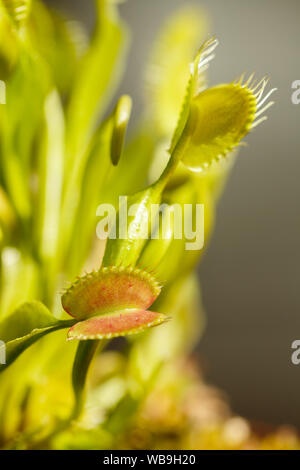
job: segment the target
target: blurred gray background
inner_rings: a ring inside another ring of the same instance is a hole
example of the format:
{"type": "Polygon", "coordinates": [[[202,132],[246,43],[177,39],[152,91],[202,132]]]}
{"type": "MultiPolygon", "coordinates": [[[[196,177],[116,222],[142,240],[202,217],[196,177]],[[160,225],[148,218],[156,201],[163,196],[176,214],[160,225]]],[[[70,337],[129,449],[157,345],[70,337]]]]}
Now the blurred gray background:
{"type": "MultiPolygon", "coordinates": [[[[299,279],[300,257],[299,253],[300,233],[299,203],[300,199],[300,107],[291,103],[291,83],[300,77],[300,32],[299,28],[300,0],[129,0],[119,8],[132,31],[132,44],[127,71],[120,91],[130,93],[134,99],[135,112],[138,113],[142,103],[142,75],[149,48],[160,26],[173,10],[183,4],[192,3],[204,6],[211,18],[211,33],[216,34],[220,42],[215,60],[210,68],[211,83],[230,81],[244,71],[249,72],[256,71],[258,76],[268,73],[272,78],[271,84],[279,89],[275,96],[276,104],[269,112],[269,120],[247,138],[248,147],[242,148],[225,193],[219,205],[216,229],[204,260],[199,270],[208,322],[205,334],[199,346],[199,352],[207,380],[223,389],[228,396],[234,411],[251,419],[278,424],[290,423],[300,427],[300,366],[291,365],[291,342],[300,338],[299,279]]],[[[93,24],[93,1],[51,0],[76,18],[81,18],[88,26],[93,24]]]]}

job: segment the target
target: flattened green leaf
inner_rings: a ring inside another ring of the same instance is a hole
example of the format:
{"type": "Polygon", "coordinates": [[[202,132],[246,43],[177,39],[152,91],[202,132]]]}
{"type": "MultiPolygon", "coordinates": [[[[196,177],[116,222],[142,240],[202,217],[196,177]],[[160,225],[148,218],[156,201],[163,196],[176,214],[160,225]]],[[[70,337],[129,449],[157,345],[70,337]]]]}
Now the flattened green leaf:
{"type": "Polygon", "coordinates": [[[31,0],[3,0],[3,2],[9,14],[16,24],[20,24],[26,20],[29,14],[31,6],[31,0]]]}
{"type": "Polygon", "coordinates": [[[6,105],[1,108],[1,137],[0,142],[3,155],[1,162],[3,169],[3,177],[8,194],[16,210],[23,219],[28,219],[32,212],[32,196],[29,183],[32,167],[37,132],[40,127],[43,105],[48,88],[48,81],[44,68],[38,60],[25,49],[22,49],[22,53],[18,62],[6,83],[6,105]]]}
{"type": "Polygon", "coordinates": [[[39,295],[38,290],[38,283],[40,276],[36,262],[31,258],[21,253],[21,251],[14,247],[6,246],[2,249],[1,262],[1,288],[0,305],[1,319],[5,317],[7,314],[11,314],[15,309],[26,301],[35,299],[39,295]]]}
{"type": "Polygon", "coordinates": [[[63,111],[59,96],[55,89],[48,96],[44,105],[44,124],[43,145],[41,149],[39,180],[39,194],[40,208],[39,219],[40,223],[39,232],[40,253],[43,258],[48,260],[54,257],[56,252],[59,233],[59,224],[63,176],[64,144],[64,118],[63,111]]]}
{"type": "Polygon", "coordinates": [[[13,28],[13,22],[10,17],[5,7],[0,2],[0,77],[2,80],[8,76],[12,70],[17,61],[19,52],[19,44],[18,39],[16,33],[13,28]]]}
{"type": "Polygon", "coordinates": [[[59,329],[70,327],[75,322],[65,321],[59,321],[54,318],[46,307],[41,302],[35,301],[27,302],[22,305],[14,312],[2,320],[0,324],[0,340],[4,342],[0,347],[0,351],[6,358],[6,363],[0,366],[0,372],[7,367],[27,348],[39,339],[46,334],[59,329]],[[5,352],[3,354],[3,348],[5,352]]]}
{"type": "Polygon", "coordinates": [[[97,22],[90,46],[78,64],[78,72],[73,80],[74,84],[70,94],[66,120],[66,150],[65,181],[63,199],[61,222],[63,228],[62,253],[69,247],[77,209],[80,203],[80,193],[88,156],[88,148],[90,140],[98,121],[102,116],[119,80],[127,43],[127,30],[118,17],[116,6],[107,4],[106,0],[97,0],[98,10],[97,22]]]}
{"type": "Polygon", "coordinates": [[[35,328],[43,328],[55,323],[55,319],[48,309],[40,302],[36,301],[26,302],[19,307],[11,314],[5,317],[0,323],[0,339],[7,342],[26,335],[31,332],[35,328]]]}
{"type": "Polygon", "coordinates": [[[118,18],[116,7],[112,5],[108,5],[106,1],[101,0],[97,0],[97,22],[90,46],[86,53],[83,57],[76,75],[73,89],[71,95],[68,111],[68,120],[69,124],[67,130],[68,156],[68,160],[67,164],[73,165],[73,159],[80,158],[85,149],[88,139],[94,126],[108,103],[114,89],[118,81],[121,64],[122,54],[126,46],[127,32],[124,26],[118,18]]]}
{"type": "Polygon", "coordinates": [[[48,72],[50,73],[56,87],[63,93],[68,92],[77,70],[76,68],[78,60],[84,50],[86,43],[86,36],[81,26],[76,21],[67,21],[56,12],[50,10],[42,1],[33,1],[32,8],[27,27],[28,35],[30,41],[30,45],[49,66],[48,72]]]}
{"type": "MultiPolygon", "coordinates": [[[[213,51],[218,43],[216,39],[209,39],[200,49],[191,67],[191,75],[182,109],[177,126],[173,136],[170,151],[172,157],[169,163],[169,167],[180,160],[189,168],[195,171],[200,171],[208,167],[214,162],[225,156],[234,149],[251,129],[267,118],[265,117],[258,119],[274,102],[264,104],[275,89],[263,96],[267,81],[264,77],[259,83],[253,81],[254,74],[243,84],[243,78],[230,84],[220,85],[203,91],[201,75],[214,57],[213,51]]],[[[168,179],[168,173],[163,176],[168,179]]]]}
{"type": "Polygon", "coordinates": [[[10,201],[6,193],[2,187],[0,185],[0,221],[2,229],[9,231],[11,230],[14,225],[15,227],[16,220],[16,216],[10,201]]]}
{"type": "Polygon", "coordinates": [[[132,101],[129,95],[123,95],[119,100],[114,113],[114,124],[111,142],[111,159],[112,163],[116,166],[120,159],[123,150],[125,137],[128,124],[130,117],[132,105],[132,101]]]}
{"type": "Polygon", "coordinates": [[[127,309],[126,310],[116,311],[109,314],[99,316],[95,316],[84,321],[78,323],[71,328],[68,333],[68,339],[88,340],[101,339],[106,339],[138,333],[146,329],[160,324],[166,321],[168,317],[165,315],[147,310],[127,309]]]}

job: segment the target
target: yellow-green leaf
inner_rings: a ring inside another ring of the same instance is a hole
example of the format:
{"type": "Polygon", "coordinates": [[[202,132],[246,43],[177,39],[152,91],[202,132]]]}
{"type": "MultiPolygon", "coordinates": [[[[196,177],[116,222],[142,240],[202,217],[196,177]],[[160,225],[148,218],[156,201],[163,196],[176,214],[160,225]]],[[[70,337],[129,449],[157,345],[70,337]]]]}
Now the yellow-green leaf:
{"type": "MultiPolygon", "coordinates": [[[[149,62],[146,71],[146,85],[145,96],[154,121],[160,133],[167,136],[171,135],[174,129],[189,78],[189,70],[188,66],[201,42],[202,42],[207,30],[207,17],[204,11],[198,7],[189,5],[181,8],[163,25],[163,29],[158,36],[153,49],[150,55],[149,62]]],[[[204,75],[202,75],[203,85],[205,81],[204,75]]]]}
{"type": "Polygon", "coordinates": [[[129,95],[123,95],[119,100],[116,107],[114,115],[114,122],[111,143],[111,159],[112,163],[116,166],[120,159],[123,150],[125,137],[128,124],[130,117],[132,105],[132,101],[129,95]]]}
{"type": "Polygon", "coordinates": [[[3,342],[0,346],[0,354],[5,357],[5,364],[0,364],[0,372],[7,367],[27,348],[43,336],[53,331],[64,328],[70,327],[74,322],[57,320],[41,302],[35,301],[24,303],[11,314],[3,319],[0,324],[0,340],[3,342]]]}
{"type": "Polygon", "coordinates": [[[219,42],[214,38],[206,40],[199,50],[194,60],[190,65],[190,77],[187,84],[184,98],[176,128],[172,138],[170,153],[172,153],[180,139],[188,118],[190,110],[190,103],[193,97],[197,96],[205,87],[205,82],[203,75],[207,68],[209,63],[214,57],[213,53],[219,42]]]}

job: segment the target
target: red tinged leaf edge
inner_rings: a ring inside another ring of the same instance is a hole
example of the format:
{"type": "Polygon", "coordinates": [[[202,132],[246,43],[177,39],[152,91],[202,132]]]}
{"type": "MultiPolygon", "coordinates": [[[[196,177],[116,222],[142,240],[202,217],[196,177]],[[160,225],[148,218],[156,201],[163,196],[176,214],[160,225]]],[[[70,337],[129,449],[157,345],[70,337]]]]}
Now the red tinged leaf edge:
{"type": "Polygon", "coordinates": [[[68,332],[68,340],[76,339],[81,340],[106,339],[138,333],[148,328],[156,326],[168,320],[167,315],[146,310],[128,309],[111,313],[107,315],[97,316],[88,319],[77,323],[68,332]]]}
{"type": "Polygon", "coordinates": [[[169,319],[166,315],[147,310],[153,303],[159,295],[161,287],[157,281],[150,273],[138,268],[112,266],[102,268],[98,271],[90,273],[78,279],[62,296],[62,304],[65,311],[80,321],[71,327],[67,336],[68,340],[74,339],[81,340],[106,339],[138,333],[148,328],[156,326],[169,319]]]}
{"type": "Polygon", "coordinates": [[[62,295],[62,305],[65,311],[73,317],[81,320],[100,315],[126,309],[135,309],[146,310],[152,305],[160,293],[161,287],[154,277],[147,272],[138,268],[112,266],[101,268],[99,271],[90,273],[77,279],[75,283],[62,295]]]}

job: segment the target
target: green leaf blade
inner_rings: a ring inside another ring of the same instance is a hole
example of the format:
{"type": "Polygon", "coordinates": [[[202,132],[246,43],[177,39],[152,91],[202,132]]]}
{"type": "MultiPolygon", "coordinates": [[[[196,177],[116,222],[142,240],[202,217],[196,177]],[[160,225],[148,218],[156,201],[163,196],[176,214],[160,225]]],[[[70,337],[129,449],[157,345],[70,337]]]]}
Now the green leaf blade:
{"type": "Polygon", "coordinates": [[[11,314],[4,318],[0,324],[0,340],[4,342],[0,347],[0,354],[6,358],[5,364],[0,364],[0,371],[2,371],[14,362],[21,353],[43,336],[59,329],[71,327],[74,322],[57,320],[41,302],[37,301],[33,301],[24,303],[11,314]]]}

